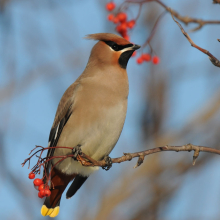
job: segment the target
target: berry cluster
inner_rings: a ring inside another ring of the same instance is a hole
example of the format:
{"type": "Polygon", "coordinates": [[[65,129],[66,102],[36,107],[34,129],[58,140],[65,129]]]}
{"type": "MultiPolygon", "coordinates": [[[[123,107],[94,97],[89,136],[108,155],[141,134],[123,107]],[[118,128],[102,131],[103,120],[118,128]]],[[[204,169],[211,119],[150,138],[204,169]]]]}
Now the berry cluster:
{"type": "Polygon", "coordinates": [[[155,56],[151,57],[151,55],[146,53],[145,55],[144,53],[139,57],[137,58],[137,62],[138,64],[142,64],[144,61],[147,62],[153,61],[151,62],[156,65],[159,64],[160,60],[158,56],[155,56]]]}
{"type": "MultiPolygon", "coordinates": [[[[129,41],[130,38],[128,34],[128,29],[132,29],[135,25],[136,21],[134,19],[129,21],[127,21],[127,14],[124,12],[120,12],[115,15],[113,14],[109,14],[107,19],[115,24],[116,24],[116,31],[123,37],[127,40],[129,41]]],[[[114,10],[116,5],[115,4],[114,2],[110,2],[106,4],[106,8],[109,12],[110,11],[114,10]]]]}
{"type": "MultiPolygon", "coordinates": [[[[124,38],[129,41],[130,41],[130,37],[128,33],[128,30],[134,28],[134,27],[136,24],[136,22],[137,18],[128,21],[128,17],[126,13],[124,12],[120,12],[115,14],[110,13],[108,16],[108,20],[116,25],[116,31],[124,38]]],[[[150,54],[142,54],[141,56],[137,58],[136,62],[139,64],[141,64],[145,61],[146,62],[152,61],[153,64],[159,64],[160,61],[158,56],[153,56],[152,59],[150,54]]],[[[110,12],[111,12],[116,8],[116,4],[114,2],[110,2],[106,4],[106,10],[110,12]]],[[[135,51],[132,56],[132,57],[136,56],[136,51],[135,51]]],[[[152,49],[151,52],[152,54],[152,49]]]]}
{"type": "Polygon", "coordinates": [[[52,194],[48,185],[49,181],[53,189],[53,183],[51,180],[51,173],[56,164],[57,164],[62,161],[68,157],[73,157],[73,155],[59,156],[53,156],[41,158],[44,151],[53,148],[58,148],[73,149],[70,147],[58,147],[60,146],[52,147],[47,147],[37,146],[33,149],[32,149],[29,155],[30,155],[27,159],[26,158],[22,164],[23,167],[28,161],[29,163],[28,169],[30,166],[30,162],[31,158],[35,156],[38,157],[38,161],[37,162],[32,169],[32,171],[28,174],[29,179],[34,179],[33,184],[34,184],[34,188],[38,190],[38,196],[39,198],[48,197],[52,194]],[[51,167],[49,174],[47,174],[47,172],[44,172],[44,175],[42,179],[36,178],[35,180],[35,175],[40,173],[43,166],[44,171],[46,171],[45,167],[46,163],[47,163],[53,159],[55,158],[60,158],[60,160],[55,164],[51,167]]]}
{"type": "Polygon", "coordinates": [[[29,172],[29,179],[33,179],[34,179],[33,183],[34,184],[34,188],[38,190],[39,192],[38,191],[38,196],[39,198],[48,197],[51,195],[51,190],[50,192],[49,186],[43,183],[42,179],[37,178],[35,179],[34,180],[35,176],[35,175],[32,171],[30,174],[29,172]]]}
{"type": "Polygon", "coordinates": [[[108,16],[108,20],[114,22],[112,23],[116,24],[116,31],[123,37],[127,40],[128,40],[129,42],[130,38],[128,34],[128,29],[132,29],[135,25],[135,20],[133,20],[127,21],[127,14],[123,12],[118,13],[116,16],[113,14],[109,14],[108,16]]]}

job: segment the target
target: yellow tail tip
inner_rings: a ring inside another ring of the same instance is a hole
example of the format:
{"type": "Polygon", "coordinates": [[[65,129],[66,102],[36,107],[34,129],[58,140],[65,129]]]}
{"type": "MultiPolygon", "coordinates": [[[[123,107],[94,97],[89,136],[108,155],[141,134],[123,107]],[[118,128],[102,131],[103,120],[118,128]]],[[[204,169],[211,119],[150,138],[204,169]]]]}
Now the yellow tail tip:
{"type": "Polygon", "coordinates": [[[48,215],[51,217],[56,217],[59,213],[59,206],[58,206],[54,208],[52,213],[48,215]]]}
{"type": "Polygon", "coordinates": [[[58,206],[54,208],[47,208],[44,204],[41,209],[41,214],[44,216],[50,215],[48,216],[52,217],[56,217],[59,213],[59,206],[58,206]]]}

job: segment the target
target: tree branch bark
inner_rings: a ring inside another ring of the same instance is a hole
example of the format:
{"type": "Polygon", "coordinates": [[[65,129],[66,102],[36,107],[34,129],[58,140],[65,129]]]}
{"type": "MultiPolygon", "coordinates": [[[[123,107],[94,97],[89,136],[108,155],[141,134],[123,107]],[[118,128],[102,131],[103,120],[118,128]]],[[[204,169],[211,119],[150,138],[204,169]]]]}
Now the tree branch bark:
{"type": "MultiPolygon", "coordinates": [[[[166,11],[171,13],[177,19],[182,22],[186,25],[188,25],[190,23],[195,23],[199,25],[195,28],[190,31],[196,31],[200,29],[205,25],[210,24],[220,24],[220,21],[216,20],[205,20],[196,18],[192,18],[188,16],[183,16],[181,15],[176,11],[172,9],[159,0],[146,0],[138,1],[132,0],[128,0],[124,2],[130,3],[134,3],[141,4],[151,2],[155,2],[161,5],[166,11]]],[[[218,3],[219,5],[220,0],[213,0],[213,3],[218,3]]]]}
{"type": "MultiPolygon", "coordinates": [[[[170,8],[170,12],[174,21],[175,21],[181,30],[183,34],[187,39],[190,43],[192,47],[194,47],[202,52],[208,56],[209,56],[209,58],[213,65],[218,66],[216,67],[220,67],[220,61],[213,55],[207,50],[204,49],[195,44],[192,40],[188,34],[183,28],[179,22],[175,19],[171,9],[170,8]]],[[[218,41],[220,40],[218,39],[217,39],[218,41]]]]}
{"type": "MultiPolygon", "coordinates": [[[[188,145],[178,146],[168,146],[168,145],[151,149],[139,152],[131,153],[124,153],[124,156],[112,159],[112,163],[119,163],[132,160],[134,158],[138,157],[138,159],[137,164],[133,167],[136,168],[142,164],[144,160],[145,156],[156,153],[164,151],[175,151],[177,152],[182,151],[186,151],[191,152],[189,151],[194,151],[193,160],[193,165],[195,165],[196,160],[199,156],[199,152],[207,152],[211,153],[218,154],[220,155],[220,150],[215,149],[207,147],[194,145],[192,144],[186,144],[188,145]]],[[[83,153],[82,154],[77,156],[77,160],[84,166],[98,166],[103,167],[107,166],[106,162],[104,159],[100,161],[97,161],[93,159],[87,155],[83,153]]]]}
{"type": "MultiPolygon", "coordinates": [[[[220,155],[220,150],[211,148],[209,147],[199,146],[191,144],[186,144],[188,145],[178,146],[168,146],[168,145],[147,150],[139,152],[131,153],[123,153],[124,155],[120,157],[111,159],[113,164],[114,163],[119,163],[127,161],[131,161],[132,159],[137,157],[139,159],[134,167],[135,168],[136,168],[142,164],[144,160],[145,156],[156,153],[164,151],[177,151],[175,152],[184,151],[194,151],[193,160],[193,165],[195,165],[196,160],[199,156],[199,152],[206,152],[218,154],[220,155]]],[[[60,160],[56,163],[58,163],[64,160],[69,157],[75,158],[78,162],[79,162],[84,166],[93,166],[91,167],[97,166],[102,167],[104,170],[107,166],[108,168],[108,163],[104,160],[98,161],[85,154],[82,152],[75,157],[75,155],[71,154],[60,156],[53,156],[49,157],[41,158],[43,151],[44,151],[50,148],[47,147],[45,148],[41,146],[36,146],[31,152],[29,155],[32,155],[26,159],[25,160],[22,164],[23,167],[28,161],[30,167],[30,161],[33,156],[37,156],[38,157],[38,161],[36,165],[32,168],[32,171],[36,173],[40,173],[40,170],[41,166],[44,166],[46,162],[55,158],[60,158],[60,160]],[[34,150],[38,149],[39,147],[40,149],[33,153],[34,150]],[[40,155],[36,154],[40,153],[40,155]]],[[[72,149],[74,148],[66,147],[57,146],[51,148],[63,148],[72,149]]]]}
{"type": "Polygon", "coordinates": [[[220,0],[213,0],[213,4],[220,4],[220,0]]]}

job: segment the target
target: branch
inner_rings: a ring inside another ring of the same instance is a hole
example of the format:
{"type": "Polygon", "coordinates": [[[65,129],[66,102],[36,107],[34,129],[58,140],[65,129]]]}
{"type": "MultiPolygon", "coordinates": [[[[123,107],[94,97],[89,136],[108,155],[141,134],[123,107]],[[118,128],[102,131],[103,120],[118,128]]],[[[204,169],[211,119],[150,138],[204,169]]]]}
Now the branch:
{"type": "MultiPolygon", "coordinates": [[[[134,3],[141,4],[149,2],[156,2],[162,6],[167,11],[171,13],[176,18],[180,21],[187,25],[190,23],[195,23],[199,25],[195,28],[190,31],[196,31],[200,29],[205,25],[210,24],[220,24],[220,21],[210,20],[206,20],[194,18],[192,18],[188,16],[183,16],[181,15],[176,11],[167,6],[162,2],[159,0],[148,0],[138,1],[132,0],[128,0],[124,2],[130,3],[134,3]]],[[[213,3],[219,3],[220,1],[220,0],[213,0],[213,3]]]]}
{"type": "MultiPolygon", "coordinates": [[[[209,56],[210,62],[211,60],[212,64],[218,67],[220,67],[220,61],[207,50],[204,49],[195,44],[184,29],[183,28],[180,23],[176,20],[175,19],[173,13],[172,15],[172,10],[170,10],[170,12],[174,21],[175,21],[181,30],[183,34],[187,39],[190,43],[192,47],[194,47],[199,50],[205,54],[209,56]]],[[[219,39],[218,40],[219,42],[219,39]]]]}
{"type": "Polygon", "coordinates": [[[150,46],[150,42],[152,39],[156,31],[156,29],[160,20],[161,20],[164,15],[165,15],[166,11],[164,11],[157,19],[154,25],[149,37],[148,37],[146,41],[142,46],[142,48],[147,47],[145,46],[149,45],[151,49],[152,50],[151,46],[150,46]]]}
{"type": "MultiPolygon", "coordinates": [[[[132,160],[134,158],[138,157],[138,159],[137,164],[133,167],[136,168],[142,164],[144,160],[145,156],[156,153],[164,151],[177,151],[175,152],[184,151],[194,151],[193,160],[193,165],[195,165],[196,160],[199,156],[199,152],[206,152],[218,154],[220,155],[220,150],[202,146],[198,146],[191,144],[186,144],[188,145],[178,146],[168,146],[168,145],[151,149],[139,152],[131,153],[124,153],[124,156],[112,159],[112,163],[119,163],[132,160]]],[[[32,172],[40,174],[40,169],[42,165],[45,169],[45,163],[56,158],[61,158],[60,160],[53,165],[50,172],[48,176],[42,177],[46,179],[46,183],[48,183],[51,178],[51,173],[52,169],[56,166],[56,164],[64,160],[69,157],[76,157],[72,154],[71,154],[60,156],[54,156],[43,158],[41,158],[43,151],[48,149],[49,148],[44,148],[40,146],[35,146],[37,147],[30,152],[32,152],[38,148],[42,148],[41,149],[34,153],[22,163],[22,167],[23,165],[24,167],[25,163],[29,162],[32,157],[38,153],[40,153],[40,155],[37,164],[32,168],[32,172]]],[[[77,155],[76,160],[78,161],[84,166],[93,166],[91,167],[97,166],[101,167],[104,169],[109,166],[108,165],[106,161],[106,160],[97,161],[82,152],[81,152],[77,155]]],[[[52,148],[61,148],[72,149],[74,148],[56,146],[52,148]]]]}
{"type": "Polygon", "coordinates": [[[156,1],[158,3],[163,7],[175,17],[179,20],[183,22],[186,26],[187,25],[190,23],[197,23],[198,25],[197,27],[191,30],[192,31],[196,31],[202,28],[204,25],[209,24],[220,24],[220,21],[209,20],[205,20],[194,18],[189,17],[187,16],[183,16],[179,14],[179,13],[172,9],[167,6],[159,0],[153,0],[151,1],[156,1]]]}
{"type": "Polygon", "coordinates": [[[213,4],[220,4],[220,0],[213,0],[213,4]]]}
{"type": "MultiPolygon", "coordinates": [[[[138,159],[137,163],[134,168],[136,168],[142,164],[144,160],[145,156],[156,153],[164,151],[175,151],[177,152],[182,151],[186,151],[191,152],[189,151],[194,151],[193,160],[193,165],[195,165],[196,160],[199,156],[199,152],[206,152],[218,154],[220,155],[220,150],[202,146],[198,146],[191,144],[186,144],[188,145],[178,146],[168,146],[168,145],[151,149],[144,151],[132,153],[124,153],[124,156],[122,156],[118,158],[114,158],[112,159],[112,163],[119,163],[132,160],[134,158],[138,157],[138,159]]],[[[93,159],[87,155],[83,153],[80,155],[78,155],[77,160],[84,166],[98,166],[103,167],[107,166],[106,162],[105,160],[97,161],[93,159]]]]}

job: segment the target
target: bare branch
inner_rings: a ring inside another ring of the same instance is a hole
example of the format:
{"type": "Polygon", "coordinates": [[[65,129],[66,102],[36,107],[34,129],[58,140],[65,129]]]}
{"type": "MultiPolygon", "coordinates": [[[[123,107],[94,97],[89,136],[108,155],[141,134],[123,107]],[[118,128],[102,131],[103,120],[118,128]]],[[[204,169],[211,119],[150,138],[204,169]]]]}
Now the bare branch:
{"type": "Polygon", "coordinates": [[[184,29],[183,28],[180,23],[176,20],[175,19],[173,15],[171,9],[170,12],[174,21],[175,21],[181,30],[183,34],[187,39],[190,43],[192,47],[194,47],[199,50],[205,54],[209,56],[209,58],[213,65],[218,66],[216,67],[220,67],[220,61],[207,50],[204,49],[195,44],[184,29]]]}
{"type": "Polygon", "coordinates": [[[197,23],[198,25],[197,27],[191,30],[192,31],[196,31],[202,28],[204,25],[209,24],[220,24],[220,21],[210,20],[206,20],[194,18],[192,18],[188,16],[183,16],[179,14],[179,13],[167,6],[159,0],[151,0],[156,2],[158,3],[163,7],[175,17],[180,21],[184,23],[186,25],[188,25],[190,23],[197,23]]]}
{"type": "MultiPolygon", "coordinates": [[[[134,168],[136,168],[142,164],[144,160],[145,156],[156,153],[164,151],[177,151],[175,152],[184,151],[194,151],[193,160],[193,165],[195,165],[196,160],[199,156],[199,152],[206,152],[218,154],[220,155],[220,150],[202,146],[198,146],[191,144],[186,144],[188,145],[178,146],[168,146],[168,145],[151,149],[139,152],[131,153],[124,153],[124,156],[112,159],[112,163],[119,163],[132,160],[134,158],[138,157],[138,159],[137,163],[134,168]]],[[[103,167],[103,168],[107,166],[107,164],[105,160],[97,161],[82,152],[78,154],[76,159],[84,166],[98,166],[103,167]]],[[[41,159],[40,155],[39,158],[37,165],[35,165],[32,169],[35,173],[39,173],[39,167],[49,160],[51,160],[55,158],[61,158],[60,162],[65,159],[69,157],[74,157],[74,155],[67,155],[63,156],[54,156],[41,159]]],[[[23,167],[25,163],[30,160],[32,156],[36,155],[36,152],[23,162],[22,165],[23,167]]],[[[42,149],[37,151],[38,152],[42,151],[41,152],[41,156],[43,151],[49,149],[38,146],[37,147],[42,149]]],[[[66,147],[61,147],[57,146],[52,148],[66,148],[71,149],[73,148],[66,147]]]]}
{"type": "MultiPolygon", "coordinates": [[[[164,151],[175,151],[177,152],[182,151],[186,151],[191,152],[189,151],[194,151],[193,160],[193,165],[195,165],[195,162],[199,155],[199,152],[206,152],[218,154],[220,155],[220,150],[202,146],[198,146],[191,144],[186,144],[188,145],[178,146],[164,146],[151,149],[144,151],[132,153],[124,153],[124,156],[118,158],[114,158],[112,159],[112,163],[119,163],[132,160],[134,158],[138,157],[137,165],[133,168],[135,168],[139,166],[143,163],[144,157],[148,155],[164,151]]],[[[84,166],[97,166],[104,167],[107,165],[105,160],[97,161],[88,156],[83,153],[81,155],[77,157],[77,160],[84,166]]]]}
{"type": "MultiPolygon", "coordinates": [[[[196,31],[200,29],[205,25],[210,24],[220,24],[220,21],[212,20],[206,20],[194,18],[192,18],[188,16],[183,16],[181,15],[176,11],[172,9],[159,0],[146,0],[140,1],[128,0],[125,2],[130,3],[134,3],[141,4],[149,2],[156,2],[162,6],[167,11],[172,13],[174,17],[178,19],[178,20],[182,22],[186,25],[188,25],[190,23],[195,23],[199,25],[195,28],[190,31],[196,31]]],[[[220,0],[213,0],[213,3],[219,3],[220,1],[220,0]]]]}
{"type": "Polygon", "coordinates": [[[220,0],[213,0],[213,4],[220,4],[220,0]]]}

